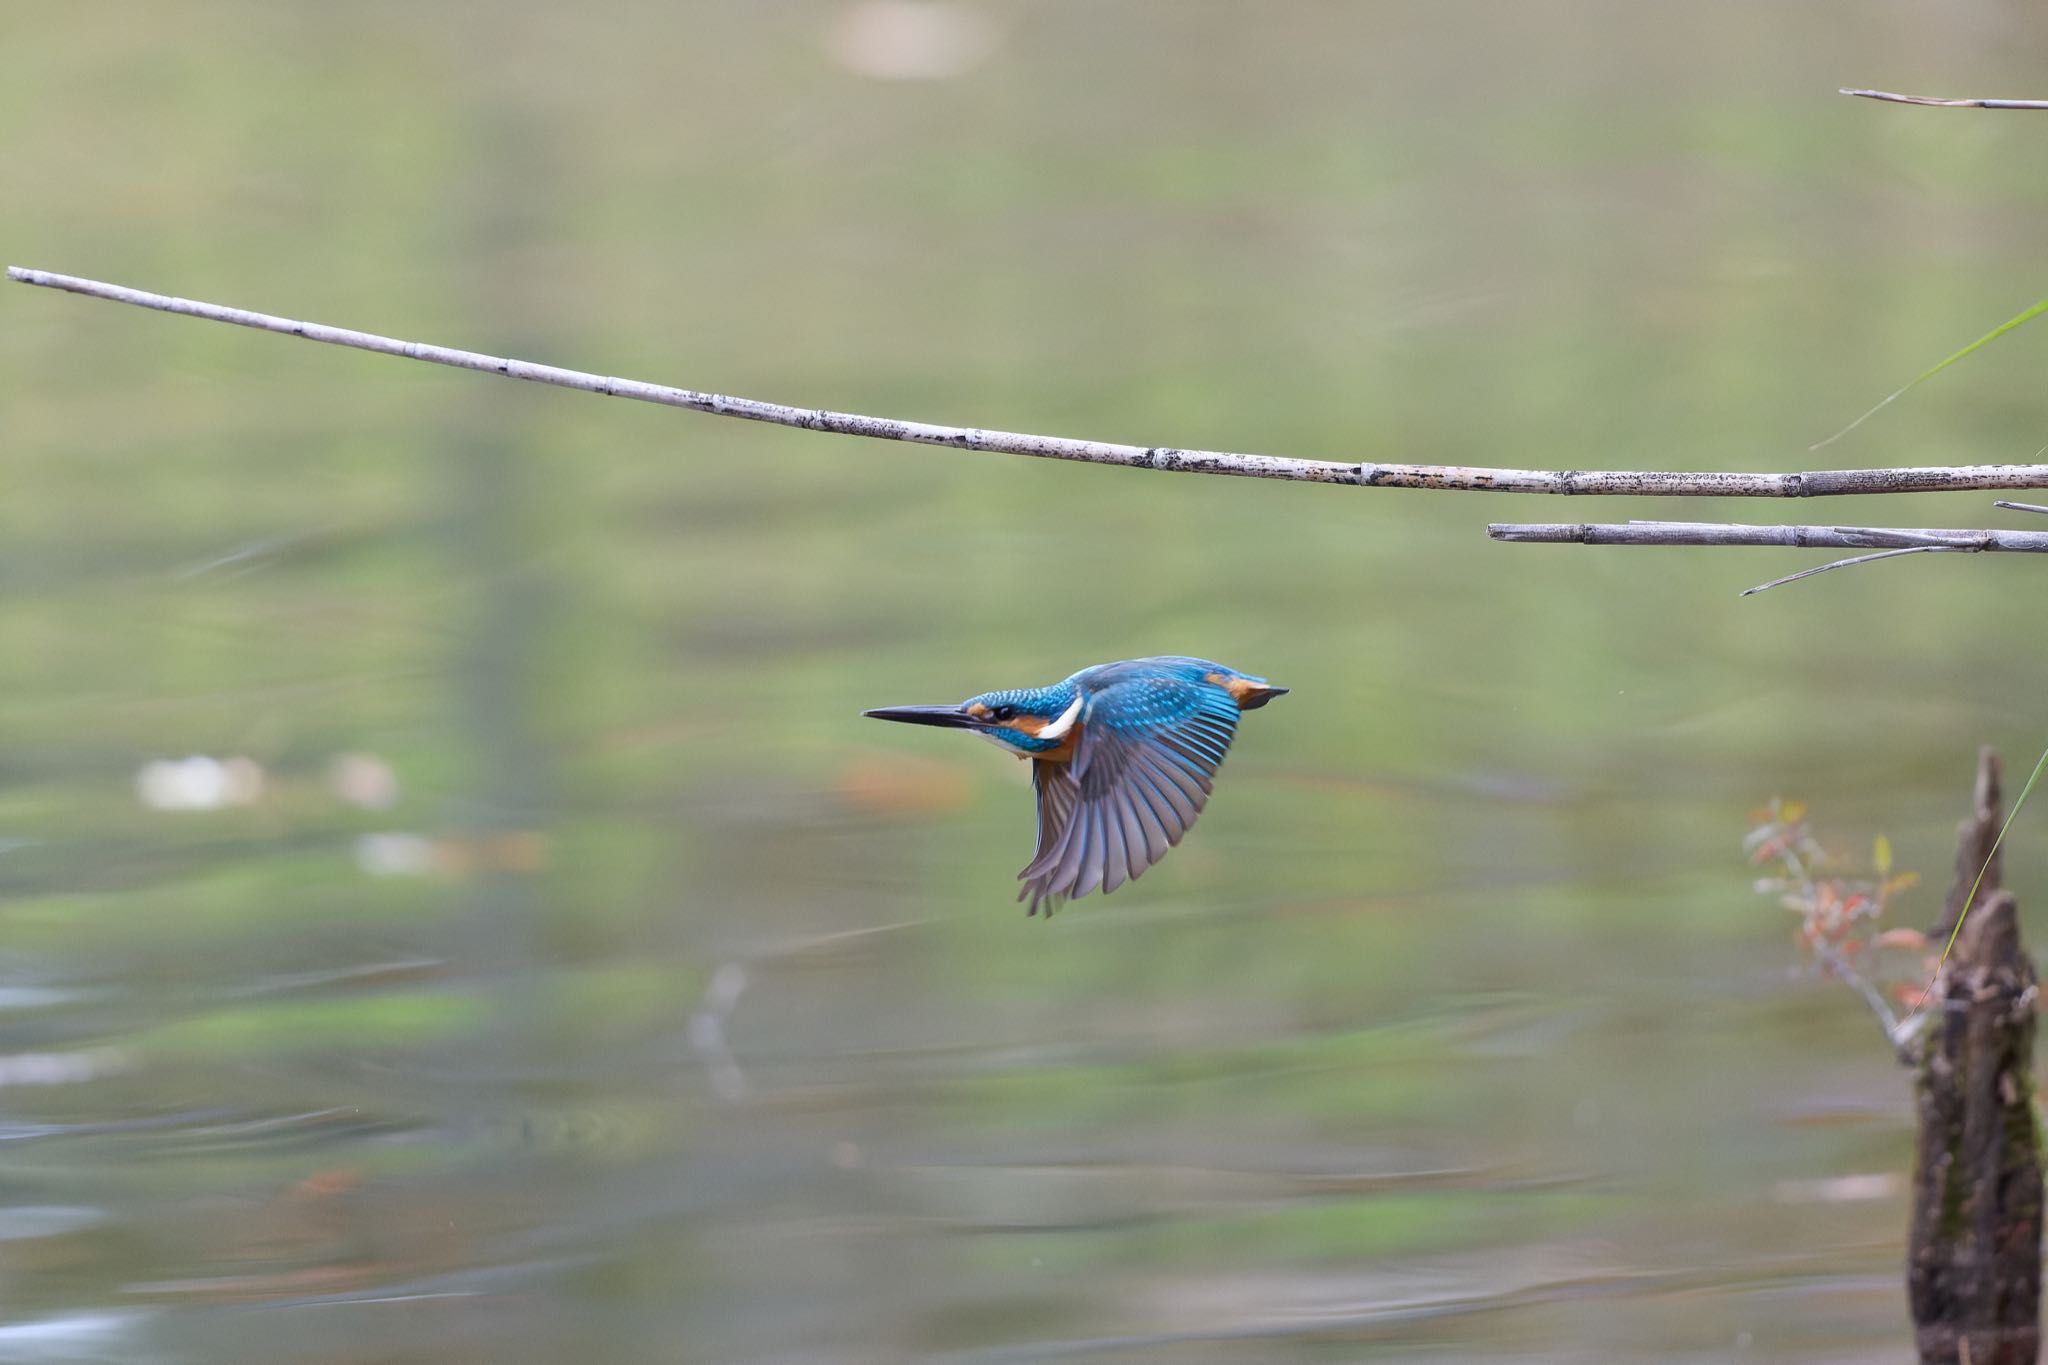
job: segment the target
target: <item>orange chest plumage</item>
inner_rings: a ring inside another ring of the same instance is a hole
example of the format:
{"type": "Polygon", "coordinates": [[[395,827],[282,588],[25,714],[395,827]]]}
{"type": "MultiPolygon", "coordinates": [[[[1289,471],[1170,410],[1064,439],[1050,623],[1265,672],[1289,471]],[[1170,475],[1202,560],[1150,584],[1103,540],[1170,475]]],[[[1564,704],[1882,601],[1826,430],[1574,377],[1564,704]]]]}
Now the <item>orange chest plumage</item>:
{"type": "MultiPolygon", "coordinates": [[[[1028,751],[1013,750],[1018,758],[1028,758],[1056,764],[1072,763],[1085,724],[1077,719],[1068,722],[1056,745],[1048,749],[1028,751]]],[[[1056,723],[1054,718],[1031,716],[1019,716],[1008,723],[1010,727],[1027,736],[1037,738],[1050,726],[1056,723]]]]}

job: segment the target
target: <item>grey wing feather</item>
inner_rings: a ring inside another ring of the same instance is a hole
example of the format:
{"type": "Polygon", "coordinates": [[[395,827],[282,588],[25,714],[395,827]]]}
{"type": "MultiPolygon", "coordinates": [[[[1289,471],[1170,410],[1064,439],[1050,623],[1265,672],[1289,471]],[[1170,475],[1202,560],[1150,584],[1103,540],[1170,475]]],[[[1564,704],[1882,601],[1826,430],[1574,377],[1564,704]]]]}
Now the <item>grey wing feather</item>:
{"type": "Polygon", "coordinates": [[[1042,902],[1052,902],[1046,906],[1048,914],[1061,897],[1045,874],[1059,861],[1081,791],[1067,765],[1040,761],[1033,761],[1033,783],[1037,807],[1037,844],[1034,858],[1018,876],[1027,883],[1020,891],[1018,899],[1030,898],[1029,914],[1037,914],[1042,902]]]}
{"type": "Polygon", "coordinates": [[[1018,899],[1029,898],[1031,914],[1100,888],[1106,893],[1139,876],[1179,842],[1206,804],[1216,771],[1235,733],[1235,703],[1194,705],[1173,723],[1144,732],[1119,734],[1087,724],[1094,703],[1081,717],[1084,726],[1072,765],[1034,762],[1034,785],[1038,796],[1039,836],[1035,858],[1018,874],[1025,883],[1018,899]]]}

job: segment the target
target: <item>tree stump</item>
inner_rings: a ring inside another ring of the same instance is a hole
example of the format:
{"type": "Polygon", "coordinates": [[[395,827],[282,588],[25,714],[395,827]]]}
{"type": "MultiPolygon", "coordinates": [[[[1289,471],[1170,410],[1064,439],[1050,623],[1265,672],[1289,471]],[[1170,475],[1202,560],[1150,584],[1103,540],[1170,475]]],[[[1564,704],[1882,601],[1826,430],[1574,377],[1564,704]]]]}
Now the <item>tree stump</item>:
{"type": "MultiPolygon", "coordinates": [[[[1928,1006],[1931,1019],[1921,1055],[1915,1094],[1919,1126],[1907,1279],[1920,1361],[1959,1365],[2030,1365],[2038,1359],[2043,1185],[2032,1076],[2037,975],[2021,944],[2015,899],[1997,886],[1998,868],[1989,870],[1928,1006]]],[[[1987,749],[1981,754],[1974,817],[1964,825],[1951,906],[1960,909],[2000,823],[1996,757],[1987,749]]]]}

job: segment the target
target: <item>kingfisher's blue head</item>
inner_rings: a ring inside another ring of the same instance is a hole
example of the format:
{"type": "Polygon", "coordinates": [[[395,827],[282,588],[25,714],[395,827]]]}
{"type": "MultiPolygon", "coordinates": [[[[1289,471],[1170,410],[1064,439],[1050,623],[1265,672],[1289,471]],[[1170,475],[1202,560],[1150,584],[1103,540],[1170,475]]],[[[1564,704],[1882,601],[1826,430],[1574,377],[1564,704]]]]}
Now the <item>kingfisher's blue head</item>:
{"type": "Polygon", "coordinates": [[[977,733],[1017,755],[1047,756],[1071,746],[1082,701],[1081,691],[1070,680],[1050,687],[1000,690],[984,693],[956,705],[908,706],[873,709],[862,713],[868,717],[967,730],[977,733]]]}

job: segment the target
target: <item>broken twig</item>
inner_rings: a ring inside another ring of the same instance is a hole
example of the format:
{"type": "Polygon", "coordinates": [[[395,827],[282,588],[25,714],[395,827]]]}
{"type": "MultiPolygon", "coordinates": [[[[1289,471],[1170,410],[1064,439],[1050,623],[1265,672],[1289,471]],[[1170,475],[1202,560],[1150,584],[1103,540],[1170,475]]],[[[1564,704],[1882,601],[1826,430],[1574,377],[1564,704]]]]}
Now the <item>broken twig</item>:
{"type": "Polygon", "coordinates": [[[1838,92],[1844,95],[1903,104],[1944,107],[1969,107],[2011,110],[2048,110],[2048,101],[1983,98],[1945,98],[1913,95],[1868,89],[1844,88],[1838,92]]]}
{"type": "Polygon", "coordinates": [[[1901,528],[1790,525],[1750,525],[1704,522],[1633,521],[1619,524],[1549,523],[1488,525],[1489,537],[1507,542],[1653,546],[1755,546],[1852,549],[1872,551],[1803,570],[1745,590],[1744,596],[1833,569],[1909,554],[1929,552],[1993,552],[2048,553],[2048,532],[2008,531],[2000,529],[1901,528]]]}

